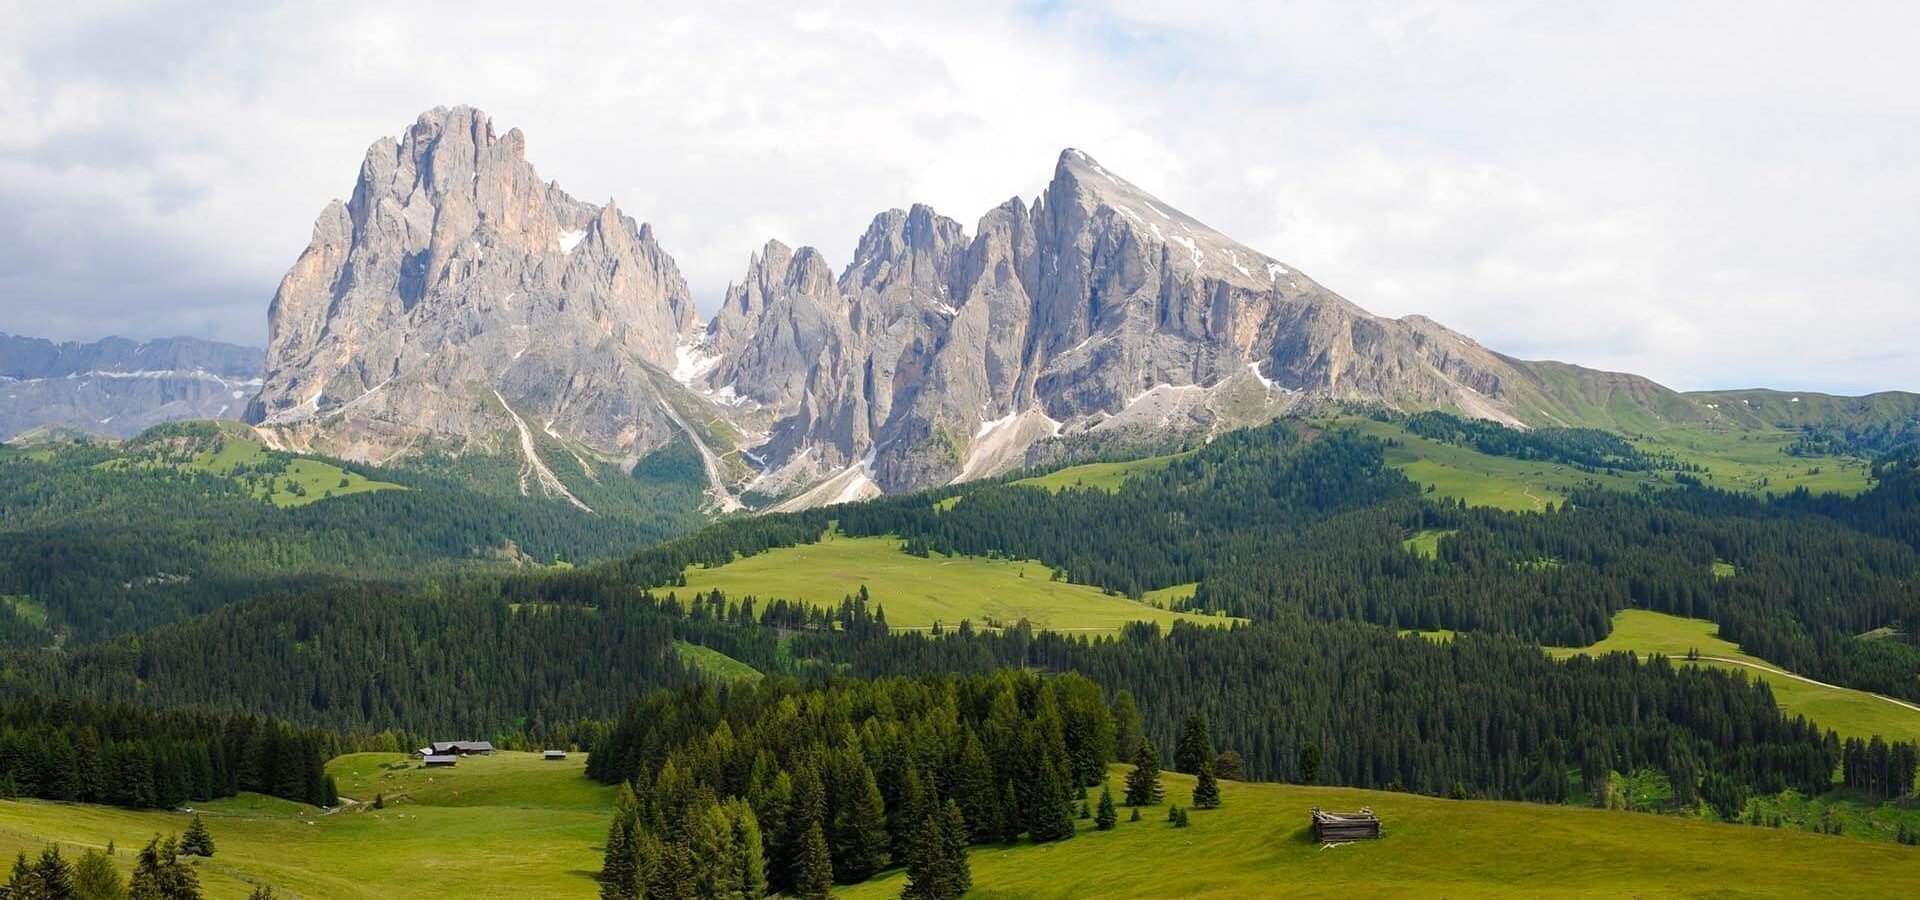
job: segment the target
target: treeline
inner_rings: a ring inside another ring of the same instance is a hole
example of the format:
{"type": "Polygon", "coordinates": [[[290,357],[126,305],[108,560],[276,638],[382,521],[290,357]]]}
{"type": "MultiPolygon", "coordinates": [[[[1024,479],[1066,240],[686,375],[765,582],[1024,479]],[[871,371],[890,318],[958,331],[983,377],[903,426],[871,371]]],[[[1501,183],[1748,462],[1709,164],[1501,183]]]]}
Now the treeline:
{"type": "Polygon", "coordinates": [[[1767,685],[1719,670],[1670,665],[1662,658],[1639,664],[1625,653],[1557,662],[1531,646],[1506,638],[1463,634],[1445,646],[1356,623],[1323,622],[1293,616],[1234,629],[1194,627],[1181,622],[1163,636],[1157,626],[1136,623],[1117,637],[1089,638],[1015,630],[996,634],[898,635],[883,641],[850,642],[812,634],[796,638],[795,652],[832,662],[854,675],[882,677],[924,672],[982,673],[1008,667],[1082,673],[1109,690],[1125,690],[1136,700],[1148,737],[1169,757],[1182,717],[1198,710],[1212,723],[1216,747],[1236,753],[1253,779],[1330,783],[1443,795],[1460,785],[1476,796],[1561,803],[1578,790],[1599,791],[1609,773],[1653,769],[1668,773],[1680,803],[1711,773],[1760,793],[1793,788],[1812,795],[1827,790],[1840,745],[1808,721],[1782,716],[1767,685]]]}
{"type": "MultiPolygon", "coordinates": [[[[700,686],[652,696],[631,709],[587,764],[592,778],[632,785],[632,799],[617,816],[607,850],[607,897],[733,896],[770,890],[818,897],[830,883],[859,883],[896,862],[907,863],[914,880],[964,881],[964,846],[972,842],[1055,841],[1074,837],[1076,808],[1086,800],[1084,787],[1105,782],[1107,764],[1116,758],[1116,725],[1101,687],[1072,673],[1054,678],[1004,670],[985,676],[839,681],[812,689],[778,678],[747,687],[700,686]]],[[[925,890],[912,896],[958,896],[925,890]]]]}
{"type": "Polygon", "coordinates": [[[325,807],[337,803],[337,794],[323,764],[339,751],[336,739],[324,731],[298,729],[273,718],[188,711],[157,712],[124,704],[61,697],[55,700],[22,699],[0,704],[0,796],[110,804],[136,808],[170,808],[251,791],[325,807]]]}
{"type": "Polygon", "coordinates": [[[683,611],[677,602],[635,594],[593,606],[558,604],[513,605],[484,585],[411,597],[354,587],[235,604],[198,619],[60,653],[45,651],[12,654],[3,684],[12,692],[43,696],[82,695],[162,707],[185,706],[266,713],[356,736],[397,729],[442,739],[512,738],[517,732],[536,741],[563,737],[577,745],[580,720],[611,717],[637,694],[696,682],[704,676],[679,658],[675,639],[709,646],[766,671],[778,668],[776,632],[713,619],[702,603],[683,611]]]}
{"type": "Polygon", "coordinates": [[[700,525],[698,485],[683,490],[676,480],[653,488],[626,476],[619,489],[633,495],[630,515],[589,515],[568,505],[484,494],[446,476],[390,469],[355,471],[409,488],[342,496],[284,509],[257,498],[236,478],[165,466],[103,465],[127,459],[119,450],[84,445],[60,448],[48,456],[0,448],[0,594],[31,597],[46,619],[29,623],[7,606],[0,606],[0,640],[13,647],[49,645],[57,633],[71,644],[136,631],[201,614],[243,597],[368,580],[411,588],[469,571],[505,572],[529,562],[587,562],[614,556],[700,525]]]}
{"type": "Polygon", "coordinates": [[[1847,787],[1859,791],[1874,800],[1900,799],[1915,792],[1916,765],[1920,765],[1920,747],[1913,742],[1888,742],[1876,735],[1869,739],[1850,738],[1845,742],[1842,752],[1843,781],[1847,787]]]}

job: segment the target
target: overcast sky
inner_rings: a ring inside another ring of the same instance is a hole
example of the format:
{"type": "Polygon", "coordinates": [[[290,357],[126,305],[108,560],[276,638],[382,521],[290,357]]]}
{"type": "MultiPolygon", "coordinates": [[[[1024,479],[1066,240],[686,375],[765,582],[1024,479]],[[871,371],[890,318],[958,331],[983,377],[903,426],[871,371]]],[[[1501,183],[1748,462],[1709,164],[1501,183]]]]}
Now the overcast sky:
{"type": "Polygon", "coordinates": [[[0,330],[65,339],[188,334],[261,344],[270,295],[328,200],[348,194],[366,147],[434,106],[467,103],[526,133],[531,163],[571,193],[653,223],[707,310],[767,238],[817,246],[839,267],[874,212],[922,201],[970,226],[994,203],[1040,191],[1061,148],[1079,147],[1147,190],[1383,315],[1427,314],[1509,354],[1640,372],[1680,388],[1768,386],[1845,391],[1920,387],[1920,9],[1911,3],[1641,2],[1113,2],[567,3],[0,2],[0,330]]]}

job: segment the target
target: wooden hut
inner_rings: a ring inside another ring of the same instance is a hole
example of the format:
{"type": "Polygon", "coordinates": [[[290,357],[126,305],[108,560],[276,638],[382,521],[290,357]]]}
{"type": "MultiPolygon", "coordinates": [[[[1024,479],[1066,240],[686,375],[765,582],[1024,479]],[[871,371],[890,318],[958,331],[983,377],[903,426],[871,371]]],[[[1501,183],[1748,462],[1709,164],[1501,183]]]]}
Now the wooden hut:
{"type": "Polygon", "coordinates": [[[445,767],[454,767],[457,763],[458,757],[452,754],[434,754],[423,757],[423,765],[430,768],[445,767]]]}
{"type": "Polygon", "coordinates": [[[551,749],[543,751],[543,759],[549,761],[562,761],[568,759],[568,754],[563,750],[558,750],[551,749]]]}
{"type": "Polygon", "coordinates": [[[1382,834],[1380,820],[1369,807],[1353,813],[1336,813],[1324,811],[1315,806],[1311,814],[1314,840],[1323,843],[1337,843],[1380,838],[1382,834]]]}

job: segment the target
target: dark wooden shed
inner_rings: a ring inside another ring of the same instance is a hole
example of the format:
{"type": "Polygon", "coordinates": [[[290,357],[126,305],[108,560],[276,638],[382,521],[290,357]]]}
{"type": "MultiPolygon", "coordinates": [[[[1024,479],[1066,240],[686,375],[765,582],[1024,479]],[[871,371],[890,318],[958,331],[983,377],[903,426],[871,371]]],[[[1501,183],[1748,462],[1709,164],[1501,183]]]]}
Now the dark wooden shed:
{"type": "Polygon", "coordinates": [[[1315,806],[1311,814],[1313,834],[1315,841],[1323,843],[1340,843],[1359,840],[1377,839],[1382,836],[1381,822],[1369,807],[1352,813],[1337,813],[1324,811],[1315,806]]]}

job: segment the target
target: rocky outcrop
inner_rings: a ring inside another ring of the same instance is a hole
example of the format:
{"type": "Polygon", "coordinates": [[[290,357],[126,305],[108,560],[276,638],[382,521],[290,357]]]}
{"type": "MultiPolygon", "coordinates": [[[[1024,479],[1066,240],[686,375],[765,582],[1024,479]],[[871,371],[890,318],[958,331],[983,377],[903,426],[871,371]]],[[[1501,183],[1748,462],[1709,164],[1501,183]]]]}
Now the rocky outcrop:
{"type": "Polygon", "coordinates": [[[264,355],[259,349],[189,338],[170,338],[139,342],[114,337],[91,343],[64,343],[0,334],[0,442],[46,426],[65,426],[112,437],[130,437],[157,423],[186,419],[237,418],[260,383],[264,355]]]}
{"type": "Polygon", "coordinates": [[[515,433],[515,414],[610,457],[636,458],[667,441],[675,430],[648,369],[672,369],[682,334],[694,325],[695,309],[683,279],[648,227],[621,213],[612,201],[600,206],[576,200],[534,173],[518,129],[497,136],[485,113],[461,107],[428,111],[398,139],[380,139],[369,148],[350,201],[328,205],[315,225],[312,242],[283,280],[271,306],[267,377],[247,416],[288,443],[362,460],[386,460],[426,437],[462,446],[477,440],[493,445],[515,433]]]}

